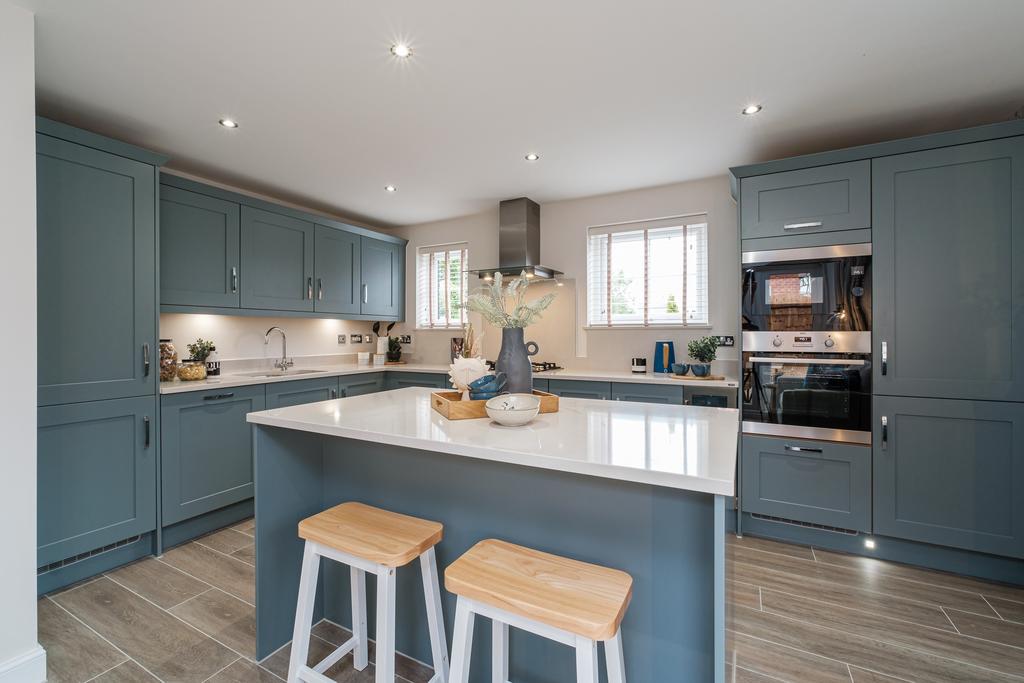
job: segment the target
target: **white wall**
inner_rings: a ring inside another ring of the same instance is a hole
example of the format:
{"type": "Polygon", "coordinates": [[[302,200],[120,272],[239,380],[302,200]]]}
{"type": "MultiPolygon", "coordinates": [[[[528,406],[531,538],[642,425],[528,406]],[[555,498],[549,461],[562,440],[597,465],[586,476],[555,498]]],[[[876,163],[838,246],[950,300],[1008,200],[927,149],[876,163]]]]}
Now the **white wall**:
{"type": "MultiPolygon", "coordinates": [[[[627,369],[631,356],[652,357],[655,340],[670,339],[677,345],[677,357],[685,356],[685,341],[706,334],[738,334],[739,302],[739,252],[736,206],[731,197],[727,175],[706,179],[632,191],[543,204],[541,208],[541,262],[561,270],[571,282],[561,289],[559,307],[528,332],[526,337],[543,337],[541,356],[572,368],[627,369]],[[709,264],[710,330],[585,330],[586,310],[586,235],[588,226],[696,213],[707,212],[709,224],[709,264]]],[[[468,240],[471,269],[497,265],[498,204],[486,212],[462,218],[394,229],[392,233],[408,239],[406,311],[415,311],[415,251],[417,246],[468,240]]],[[[412,318],[402,331],[414,333],[414,345],[410,350],[419,361],[447,362],[450,332],[413,330],[412,318]]],[[[735,374],[736,350],[722,348],[714,371],[735,374]]],[[[497,342],[499,331],[487,328],[484,349],[493,357],[491,344],[497,342]]]]}
{"type": "Polygon", "coordinates": [[[32,13],[0,0],[0,165],[0,204],[3,208],[2,238],[4,245],[4,263],[0,271],[0,290],[18,294],[7,297],[4,308],[4,330],[0,337],[0,357],[16,362],[6,362],[3,388],[0,392],[0,432],[3,438],[0,460],[0,641],[0,680],[39,682],[45,677],[45,660],[37,643],[36,588],[36,252],[35,179],[34,29],[32,13]]]}

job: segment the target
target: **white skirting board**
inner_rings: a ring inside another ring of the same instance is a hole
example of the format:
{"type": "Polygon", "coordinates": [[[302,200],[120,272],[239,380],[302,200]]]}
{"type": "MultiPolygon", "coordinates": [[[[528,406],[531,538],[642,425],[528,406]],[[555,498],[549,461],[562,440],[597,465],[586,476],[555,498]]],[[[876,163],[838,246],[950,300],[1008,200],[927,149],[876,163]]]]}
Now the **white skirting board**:
{"type": "Polygon", "coordinates": [[[0,683],[44,683],[46,679],[46,652],[37,644],[32,650],[0,663],[0,683]]]}

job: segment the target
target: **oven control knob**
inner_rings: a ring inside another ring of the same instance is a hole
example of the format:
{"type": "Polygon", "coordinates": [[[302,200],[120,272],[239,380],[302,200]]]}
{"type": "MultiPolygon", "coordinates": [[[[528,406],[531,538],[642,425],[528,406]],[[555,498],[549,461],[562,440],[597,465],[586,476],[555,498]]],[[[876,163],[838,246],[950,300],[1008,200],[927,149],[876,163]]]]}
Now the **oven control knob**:
{"type": "Polygon", "coordinates": [[[776,337],[773,341],[773,346],[777,347],[781,347],[783,343],[781,338],[780,337],[776,337]]]}
{"type": "Polygon", "coordinates": [[[830,337],[825,339],[824,344],[825,348],[830,348],[834,347],[835,343],[835,341],[830,337]]]}

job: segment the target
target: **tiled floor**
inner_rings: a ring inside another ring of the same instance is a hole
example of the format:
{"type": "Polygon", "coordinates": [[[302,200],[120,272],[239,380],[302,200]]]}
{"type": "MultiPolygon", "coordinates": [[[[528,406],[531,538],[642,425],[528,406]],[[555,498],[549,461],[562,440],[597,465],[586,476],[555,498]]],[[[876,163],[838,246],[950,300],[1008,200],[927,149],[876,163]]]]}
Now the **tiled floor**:
{"type": "MultiPolygon", "coordinates": [[[[1024,590],[880,561],[747,537],[728,537],[728,680],[746,683],[789,681],[794,683],[991,682],[1024,682],[1024,590]]],[[[166,552],[165,557],[145,559],[39,601],[40,641],[46,649],[50,682],[204,681],[273,683],[286,677],[289,652],[286,646],[258,666],[253,660],[255,632],[252,520],[166,552]]],[[[315,629],[309,660],[317,661],[348,637],[348,631],[323,621],[315,629]]],[[[372,665],[363,672],[354,672],[349,656],[328,673],[334,680],[352,683],[372,682],[372,665]]],[[[430,670],[407,661],[400,664],[400,671],[415,683],[429,679],[430,670]]]]}

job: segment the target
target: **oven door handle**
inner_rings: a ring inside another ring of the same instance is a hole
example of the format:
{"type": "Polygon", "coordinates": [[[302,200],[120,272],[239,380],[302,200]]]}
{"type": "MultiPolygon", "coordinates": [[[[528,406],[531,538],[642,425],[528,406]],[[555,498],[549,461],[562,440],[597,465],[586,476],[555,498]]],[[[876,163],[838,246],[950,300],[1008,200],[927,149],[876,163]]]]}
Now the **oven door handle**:
{"type": "Polygon", "coordinates": [[[819,365],[836,365],[859,366],[865,365],[864,359],[849,359],[827,358],[818,359],[807,358],[774,357],[754,356],[749,359],[751,363],[788,364],[819,365]]]}

